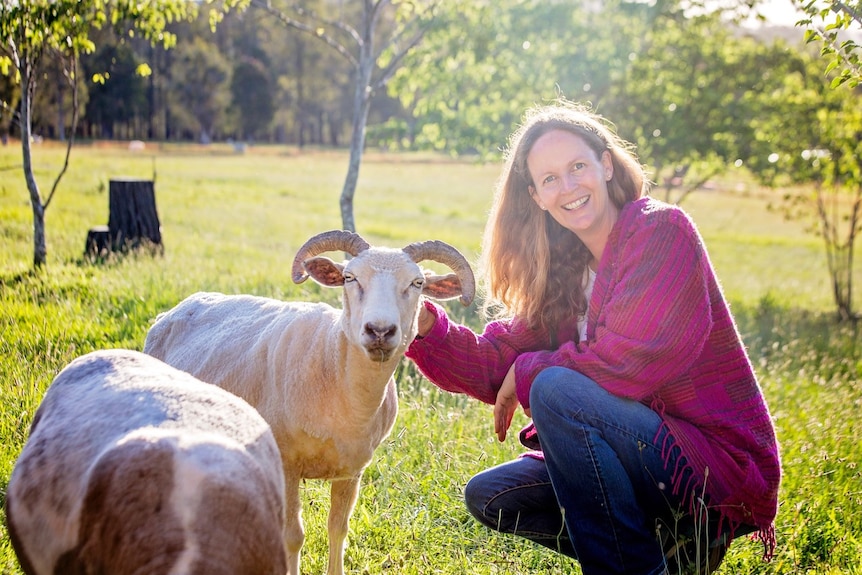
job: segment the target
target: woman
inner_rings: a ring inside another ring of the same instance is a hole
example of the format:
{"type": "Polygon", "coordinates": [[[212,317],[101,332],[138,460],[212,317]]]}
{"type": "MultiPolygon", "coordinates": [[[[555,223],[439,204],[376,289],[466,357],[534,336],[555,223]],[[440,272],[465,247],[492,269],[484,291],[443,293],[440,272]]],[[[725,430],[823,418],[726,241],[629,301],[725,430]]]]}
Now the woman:
{"type": "Polygon", "coordinates": [[[494,529],[523,536],[578,559],[584,573],[658,574],[683,569],[697,552],[700,572],[717,567],[732,537],[756,530],[771,555],[780,471],[778,448],[769,412],[700,237],[692,221],[680,209],[649,198],[644,170],[627,146],[596,115],[567,101],[529,110],[525,122],[513,136],[485,235],[482,262],[490,304],[504,312],[479,335],[449,320],[442,308],[428,300],[419,314],[419,334],[407,352],[429,379],[444,390],[466,393],[494,406],[495,431],[502,442],[519,403],[534,421],[520,433],[521,442],[537,451],[476,475],[465,488],[466,505],[479,521],[494,529]]]}

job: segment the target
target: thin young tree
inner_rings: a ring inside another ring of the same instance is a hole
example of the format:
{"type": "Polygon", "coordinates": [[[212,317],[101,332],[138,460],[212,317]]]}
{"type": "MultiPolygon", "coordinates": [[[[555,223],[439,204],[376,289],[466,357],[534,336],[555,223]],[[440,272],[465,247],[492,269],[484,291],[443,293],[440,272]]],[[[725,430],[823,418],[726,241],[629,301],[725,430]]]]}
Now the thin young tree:
{"type": "Polygon", "coordinates": [[[765,184],[784,189],[783,199],[773,207],[790,219],[807,222],[806,230],[823,241],[838,320],[853,322],[859,320],[852,300],[856,240],[862,230],[862,111],[859,107],[858,98],[851,90],[833,89],[833,76],[822,74],[822,61],[815,55],[801,52],[778,74],[773,89],[760,95],[764,113],[759,116],[756,138],[751,144],[751,155],[745,165],[765,184]]]}
{"type": "Polygon", "coordinates": [[[287,2],[277,5],[271,0],[247,0],[252,7],[267,11],[286,27],[311,35],[328,45],[347,61],[354,72],[354,88],[349,163],[340,198],[340,206],[343,229],[356,231],[353,207],[366,135],[366,128],[372,97],[383,88],[402,64],[405,56],[419,44],[432,22],[435,11],[441,0],[362,0],[351,5],[361,4],[356,17],[352,19],[353,11],[342,9],[337,17],[307,9],[300,2],[287,2]]]}
{"type": "Polygon", "coordinates": [[[47,247],[45,225],[45,214],[68,167],[78,113],[77,91],[78,87],[77,73],[79,55],[94,51],[95,45],[89,34],[94,28],[109,24],[120,27],[131,26],[152,42],[159,42],[169,47],[175,38],[164,30],[167,23],[188,15],[196,6],[182,0],[162,0],[140,3],[133,0],[3,0],[0,4],[0,73],[12,77],[20,86],[20,103],[18,122],[20,129],[24,175],[32,207],[34,227],[34,241],[33,264],[37,270],[47,263],[47,247]],[[45,58],[58,58],[64,63],[64,71],[73,93],[72,128],[68,139],[64,163],[44,199],[33,169],[32,128],[32,107],[39,85],[41,67],[45,58]]]}

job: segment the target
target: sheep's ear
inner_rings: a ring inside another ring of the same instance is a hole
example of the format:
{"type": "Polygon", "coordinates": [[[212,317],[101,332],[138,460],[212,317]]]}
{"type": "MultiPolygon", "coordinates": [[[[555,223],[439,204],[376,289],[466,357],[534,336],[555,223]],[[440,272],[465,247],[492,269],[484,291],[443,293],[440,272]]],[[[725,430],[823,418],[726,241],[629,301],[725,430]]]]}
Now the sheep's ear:
{"type": "Polygon", "coordinates": [[[461,296],[462,290],[460,281],[456,274],[436,275],[425,271],[426,279],[422,294],[440,300],[452,299],[461,296]]]}
{"type": "Polygon", "coordinates": [[[342,286],[344,283],[344,279],[343,275],[344,265],[337,263],[330,259],[325,257],[320,256],[308,259],[303,262],[303,267],[312,279],[323,286],[332,287],[342,286]]]}

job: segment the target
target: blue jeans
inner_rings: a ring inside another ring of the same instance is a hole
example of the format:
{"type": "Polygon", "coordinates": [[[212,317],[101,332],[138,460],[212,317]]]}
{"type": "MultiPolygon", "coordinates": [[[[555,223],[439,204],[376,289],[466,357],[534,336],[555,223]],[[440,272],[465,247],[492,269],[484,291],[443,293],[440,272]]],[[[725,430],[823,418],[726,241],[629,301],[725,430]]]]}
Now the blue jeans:
{"type": "Polygon", "coordinates": [[[479,521],[493,529],[520,535],[577,559],[585,575],[618,573],[651,575],[665,573],[664,553],[656,535],[656,520],[673,516],[680,505],[680,498],[671,494],[671,471],[675,466],[678,450],[674,449],[668,462],[661,457],[661,437],[656,440],[662,421],[658,414],[641,403],[614,396],[580,373],[561,367],[545,369],[535,380],[530,393],[531,413],[545,457],[544,461],[530,457],[523,457],[487,470],[473,477],[464,489],[467,508],[479,521]]]}

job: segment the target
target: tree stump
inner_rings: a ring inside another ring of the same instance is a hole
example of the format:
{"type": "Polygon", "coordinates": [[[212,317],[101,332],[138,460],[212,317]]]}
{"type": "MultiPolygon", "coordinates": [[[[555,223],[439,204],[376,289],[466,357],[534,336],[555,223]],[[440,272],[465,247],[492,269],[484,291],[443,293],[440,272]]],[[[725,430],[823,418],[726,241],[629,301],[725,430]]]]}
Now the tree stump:
{"type": "Polygon", "coordinates": [[[85,256],[92,258],[102,258],[107,256],[111,249],[111,244],[109,227],[104,225],[99,226],[95,226],[88,231],[85,247],[85,256]]]}
{"type": "Polygon", "coordinates": [[[150,180],[128,179],[111,179],[109,185],[109,221],[108,225],[112,251],[125,251],[143,246],[163,250],[160,225],[155,202],[154,182],[150,180]]]}

